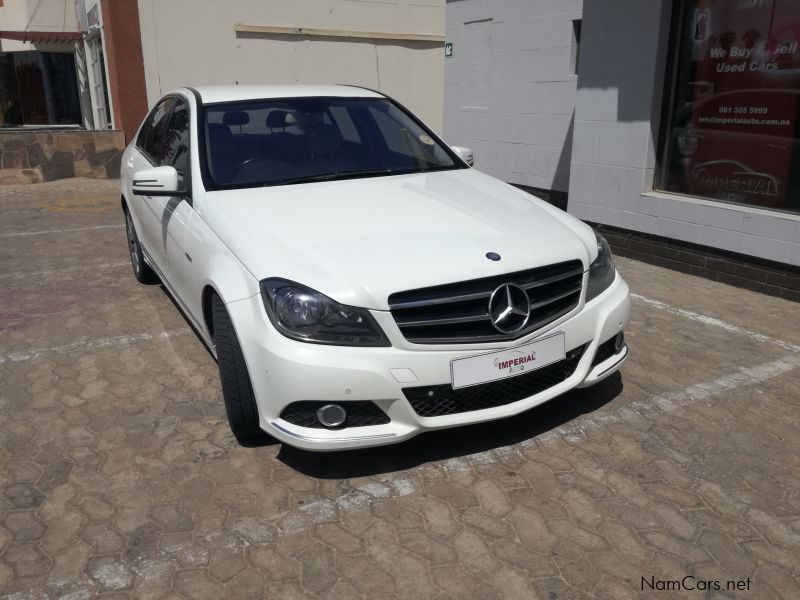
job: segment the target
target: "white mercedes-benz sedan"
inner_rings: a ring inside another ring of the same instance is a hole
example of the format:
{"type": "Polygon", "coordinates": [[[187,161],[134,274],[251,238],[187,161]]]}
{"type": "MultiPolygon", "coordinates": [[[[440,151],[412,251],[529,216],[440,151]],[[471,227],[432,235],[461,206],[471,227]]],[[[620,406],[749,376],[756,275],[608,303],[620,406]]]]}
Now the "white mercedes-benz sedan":
{"type": "Polygon", "coordinates": [[[587,225],[527,193],[471,168],[472,154],[467,148],[451,147],[404,107],[379,92],[348,86],[229,86],[176,89],[157,102],[122,157],[121,195],[134,276],[142,283],[162,282],[217,359],[226,411],[233,433],[242,443],[267,433],[288,444],[311,450],[332,450],[395,443],[425,431],[514,416],[576,387],[591,385],[620,369],[629,354],[622,333],[630,318],[629,289],[616,270],[607,242],[587,225]]]}

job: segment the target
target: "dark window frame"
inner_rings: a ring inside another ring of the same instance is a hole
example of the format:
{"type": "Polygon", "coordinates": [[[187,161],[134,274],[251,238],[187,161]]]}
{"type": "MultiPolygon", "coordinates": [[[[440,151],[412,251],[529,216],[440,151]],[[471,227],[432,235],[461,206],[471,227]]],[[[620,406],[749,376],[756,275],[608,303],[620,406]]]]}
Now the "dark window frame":
{"type": "Polygon", "coordinates": [[[431,169],[424,172],[431,172],[441,170],[454,170],[466,168],[470,168],[452,149],[448,144],[413,113],[399,102],[388,96],[382,94],[378,96],[302,96],[263,98],[254,98],[242,100],[231,100],[209,103],[204,103],[198,91],[192,88],[188,88],[195,96],[197,107],[198,158],[202,181],[205,191],[216,191],[262,187],[263,183],[245,184],[239,184],[235,186],[220,184],[216,182],[210,172],[207,158],[205,125],[207,108],[229,104],[245,105],[249,103],[257,104],[267,100],[276,102],[291,101],[301,98],[344,99],[356,101],[361,100],[383,100],[393,105],[415,122],[422,130],[440,144],[447,155],[454,162],[453,166],[440,169],[431,169]]]}
{"type": "Polygon", "coordinates": [[[665,159],[668,148],[669,137],[674,119],[674,112],[676,96],[675,85],[679,62],[680,50],[681,26],[684,21],[687,0],[680,0],[672,4],[669,16],[669,30],[667,52],[667,58],[665,64],[665,79],[662,91],[661,108],[660,113],[662,117],[659,124],[656,151],[653,189],[657,191],[663,191],[662,184],[667,161],[665,159]]]}

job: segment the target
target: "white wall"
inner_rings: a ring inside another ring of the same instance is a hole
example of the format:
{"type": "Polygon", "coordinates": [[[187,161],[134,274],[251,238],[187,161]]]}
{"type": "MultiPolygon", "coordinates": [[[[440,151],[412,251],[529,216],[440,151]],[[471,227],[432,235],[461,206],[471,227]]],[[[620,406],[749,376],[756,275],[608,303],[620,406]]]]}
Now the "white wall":
{"type": "Polygon", "coordinates": [[[662,115],[661,101],[663,93],[667,41],[666,33],[671,17],[669,0],[630,1],[626,0],[590,0],[584,8],[580,74],[576,105],[568,211],[581,219],[800,266],[800,216],[653,191],[656,162],[655,146],[662,115]]]}
{"type": "Polygon", "coordinates": [[[445,134],[449,143],[467,146],[474,150],[476,167],[505,181],[551,190],[568,191],[571,144],[571,123],[575,100],[577,77],[571,74],[572,20],[581,18],[583,0],[447,0],[447,41],[454,44],[454,57],[445,59],[445,134]]]}
{"type": "Polygon", "coordinates": [[[139,0],[140,17],[148,101],[151,105],[166,91],[183,85],[282,83],[348,83],[380,89],[408,106],[436,129],[441,130],[443,98],[443,44],[439,42],[349,39],[340,37],[317,37],[235,32],[234,27],[237,21],[249,25],[421,34],[444,35],[444,0],[387,0],[380,2],[365,0],[257,0],[199,3],[194,0],[173,0],[169,2],[139,0]]]}
{"type": "MultiPolygon", "coordinates": [[[[5,0],[4,5],[0,10],[0,30],[11,31],[23,31],[74,32],[78,30],[74,0],[5,0]]],[[[11,40],[1,39],[0,44],[0,52],[28,51],[36,49],[44,51],[48,49],[34,48],[32,44],[11,40]]]]}

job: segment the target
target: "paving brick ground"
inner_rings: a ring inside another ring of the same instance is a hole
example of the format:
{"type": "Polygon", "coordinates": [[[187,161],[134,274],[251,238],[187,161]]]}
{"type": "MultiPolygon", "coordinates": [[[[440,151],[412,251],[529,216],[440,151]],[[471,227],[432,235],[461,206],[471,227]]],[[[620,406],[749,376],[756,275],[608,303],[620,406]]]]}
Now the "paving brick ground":
{"type": "Polygon", "coordinates": [[[633,320],[627,334],[632,356],[622,375],[591,389],[570,393],[515,419],[424,436],[397,447],[342,454],[308,454],[274,444],[248,449],[235,444],[225,422],[215,364],[161,288],[138,286],[128,265],[117,192],[110,181],[70,180],[50,184],[0,188],[0,595],[4,598],[358,598],[542,598],[798,598],[800,578],[800,305],[626,260],[618,264],[635,292],[633,320]],[[660,588],[690,575],[686,582],[720,581],[720,592],[651,591],[643,578],[660,588]],[[742,581],[750,590],[726,592],[727,580],[742,581]]]}

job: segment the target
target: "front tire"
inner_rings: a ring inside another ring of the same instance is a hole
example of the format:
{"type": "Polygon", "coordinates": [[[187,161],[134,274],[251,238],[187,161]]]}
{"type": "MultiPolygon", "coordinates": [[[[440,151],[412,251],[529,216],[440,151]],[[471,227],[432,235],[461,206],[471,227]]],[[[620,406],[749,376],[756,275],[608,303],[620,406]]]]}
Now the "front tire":
{"type": "Polygon", "coordinates": [[[256,441],[268,438],[267,434],[259,427],[259,415],[251,382],[243,354],[229,315],[221,299],[216,294],[211,299],[212,304],[213,340],[216,348],[218,365],[225,408],[231,430],[239,443],[249,445],[256,441]]]}
{"type": "Polygon", "coordinates": [[[141,284],[154,284],[159,282],[158,277],[151,267],[145,262],[142,248],[137,236],[130,212],[127,209],[124,211],[126,223],[126,231],[129,253],[135,277],[141,284]]]}

